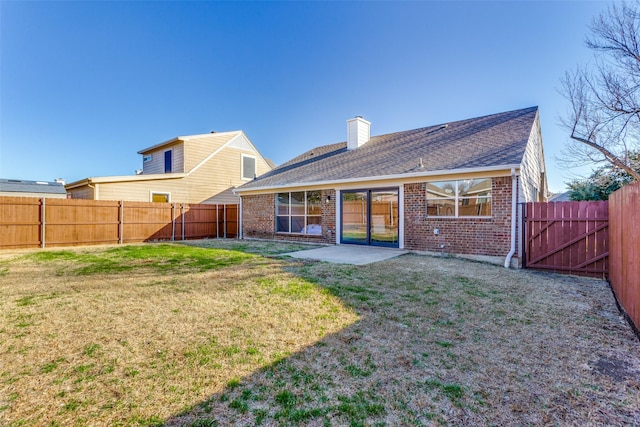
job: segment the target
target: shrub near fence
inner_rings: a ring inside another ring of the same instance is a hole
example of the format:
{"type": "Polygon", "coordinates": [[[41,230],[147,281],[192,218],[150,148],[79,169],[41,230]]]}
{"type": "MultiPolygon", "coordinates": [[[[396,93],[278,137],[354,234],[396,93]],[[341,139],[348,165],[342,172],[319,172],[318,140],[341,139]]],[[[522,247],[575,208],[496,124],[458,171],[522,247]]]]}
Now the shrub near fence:
{"type": "Polygon", "coordinates": [[[639,218],[640,212],[640,181],[617,190],[609,198],[609,219],[610,249],[609,262],[610,268],[609,279],[617,301],[629,317],[636,329],[640,328],[640,222],[639,218]]]}
{"type": "Polygon", "coordinates": [[[237,237],[238,229],[238,205],[159,203],[32,198],[24,197],[0,197],[0,249],[127,243],[131,242],[192,239],[198,238],[237,237]]]}

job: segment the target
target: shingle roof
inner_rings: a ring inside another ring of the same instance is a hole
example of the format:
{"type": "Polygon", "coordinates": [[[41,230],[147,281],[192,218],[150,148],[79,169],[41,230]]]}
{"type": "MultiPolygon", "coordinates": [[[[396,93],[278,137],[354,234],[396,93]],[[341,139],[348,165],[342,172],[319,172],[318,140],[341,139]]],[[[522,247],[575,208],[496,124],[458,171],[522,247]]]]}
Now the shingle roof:
{"type": "Polygon", "coordinates": [[[240,187],[240,191],[255,188],[278,187],[295,184],[311,184],[315,182],[338,181],[353,179],[374,178],[378,176],[399,176],[410,173],[456,170],[460,169],[520,165],[538,112],[537,106],[523,109],[416,129],[371,137],[370,141],[356,149],[348,150],[346,142],[322,146],[308,151],[281,165],[277,168],[240,187]],[[420,158],[423,164],[420,168],[420,158]]]}
{"type": "Polygon", "coordinates": [[[66,194],[65,186],[62,183],[54,182],[19,180],[7,179],[0,179],[0,192],[32,193],[59,194],[66,194]]]}

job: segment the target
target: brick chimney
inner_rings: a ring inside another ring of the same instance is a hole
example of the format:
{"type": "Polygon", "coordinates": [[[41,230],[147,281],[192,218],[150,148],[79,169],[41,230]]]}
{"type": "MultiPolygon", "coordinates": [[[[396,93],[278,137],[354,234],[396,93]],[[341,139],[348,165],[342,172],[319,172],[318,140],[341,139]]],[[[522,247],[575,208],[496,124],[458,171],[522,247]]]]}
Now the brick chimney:
{"type": "Polygon", "coordinates": [[[360,116],[356,116],[355,118],[347,120],[347,146],[348,150],[352,150],[361,146],[368,142],[370,138],[370,127],[371,123],[360,116]]]}

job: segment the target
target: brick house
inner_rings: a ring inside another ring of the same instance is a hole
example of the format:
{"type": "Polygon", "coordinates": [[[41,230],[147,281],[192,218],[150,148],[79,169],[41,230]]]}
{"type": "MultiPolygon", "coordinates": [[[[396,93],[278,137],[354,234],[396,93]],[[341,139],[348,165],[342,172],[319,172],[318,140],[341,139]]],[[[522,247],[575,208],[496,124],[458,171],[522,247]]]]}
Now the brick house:
{"type": "Polygon", "coordinates": [[[370,123],[359,116],[347,121],[347,141],[314,148],[236,189],[241,198],[241,237],[331,244],[350,244],[384,246],[424,252],[453,254],[511,265],[518,263],[520,250],[518,203],[546,200],[547,188],[542,140],[537,106],[523,109],[411,130],[370,137],[370,123]]]}

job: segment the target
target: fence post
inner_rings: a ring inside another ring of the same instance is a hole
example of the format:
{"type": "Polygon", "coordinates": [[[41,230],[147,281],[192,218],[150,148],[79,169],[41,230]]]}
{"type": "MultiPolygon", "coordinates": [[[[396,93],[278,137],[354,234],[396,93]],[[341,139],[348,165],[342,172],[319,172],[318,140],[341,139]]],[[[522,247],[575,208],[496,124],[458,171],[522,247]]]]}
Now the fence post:
{"type": "Polygon", "coordinates": [[[46,234],[45,230],[46,224],[46,198],[42,198],[41,201],[41,248],[45,248],[46,244],[45,245],[46,234]]]}
{"type": "Polygon", "coordinates": [[[171,207],[172,226],[171,242],[175,240],[175,207],[176,203],[173,203],[171,207]]]}
{"type": "Polygon", "coordinates": [[[216,234],[216,238],[219,238],[219,217],[218,206],[219,206],[216,202],[216,213],[215,218],[216,234]]]}
{"type": "Polygon", "coordinates": [[[181,206],[181,221],[182,237],[183,242],[185,239],[185,223],[184,208],[185,206],[184,202],[181,206]]]}
{"type": "Polygon", "coordinates": [[[120,200],[120,207],[119,212],[120,210],[119,227],[119,244],[123,244],[124,238],[123,240],[124,222],[124,200],[120,200]]]}
{"type": "Polygon", "coordinates": [[[223,207],[223,221],[224,237],[226,240],[227,236],[227,232],[226,213],[226,204],[224,204],[223,207]]]}
{"type": "Polygon", "coordinates": [[[239,203],[236,207],[236,239],[239,239],[240,233],[240,207],[239,203]]]}

